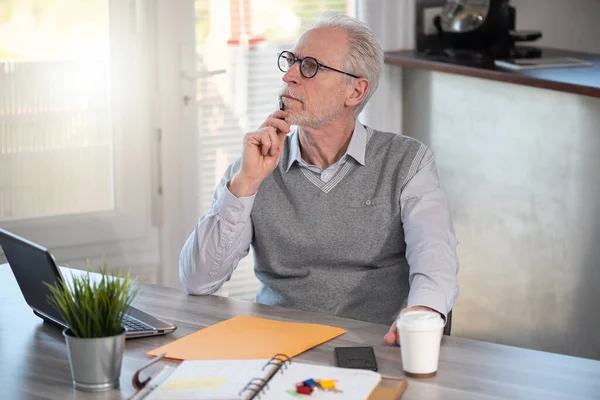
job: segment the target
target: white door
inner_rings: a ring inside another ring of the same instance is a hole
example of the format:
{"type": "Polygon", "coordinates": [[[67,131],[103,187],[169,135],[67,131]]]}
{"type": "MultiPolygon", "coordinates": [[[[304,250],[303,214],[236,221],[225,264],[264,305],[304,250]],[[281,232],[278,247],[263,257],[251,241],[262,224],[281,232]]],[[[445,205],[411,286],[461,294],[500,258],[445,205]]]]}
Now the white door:
{"type": "Polygon", "coordinates": [[[96,259],[103,255],[115,263],[140,267],[138,274],[152,279],[159,262],[157,232],[153,226],[152,209],[156,188],[152,165],[152,141],[154,133],[151,120],[152,92],[149,77],[149,59],[146,2],[138,0],[59,0],[51,1],[5,0],[0,3],[0,227],[16,233],[53,250],[59,261],[69,261],[80,267],[82,258],[96,259]]]}
{"type": "MultiPolygon", "coordinates": [[[[354,0],[181,0],[175,1],[159,0],[158,23],[159,62],[162,66],[159,76],[161,90],[163,145],[164,216],[163,255],[166,264],[176,265],[181,247],[200,216],[209,210],[213,192],[227,166],[240,156],[243,135],[250,130],[256,129],[268,115],[276,109],[278,93],[282,85],[282,73],[278,70],[276,62],[278,52],[291,49],[310,21],[326,10],[354,15],[354,0]]],[[[240,264],[230,281],[221,289],[220,294],[252,299],[259,285],[253,273],[253,257],[251,253],[240,264]]],[[[177,285],[177,269],[173,268],[164,272],[163,282],[177,285]]]]}

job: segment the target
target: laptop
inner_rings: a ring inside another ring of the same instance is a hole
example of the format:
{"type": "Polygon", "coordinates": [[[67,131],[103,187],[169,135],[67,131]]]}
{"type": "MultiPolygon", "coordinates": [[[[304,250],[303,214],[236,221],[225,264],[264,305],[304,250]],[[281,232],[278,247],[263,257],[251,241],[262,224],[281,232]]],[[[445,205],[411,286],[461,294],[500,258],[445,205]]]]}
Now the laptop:
{"type": "MultiPolygon", "coordinates": [[[[47,302],[47,296],[51,294],[50,290],[43,282],[53,283],[63,279],[59,269],[56,264],[54,258],[47,249],[25,239],[0,228],[0,244],[25,299],[35,314],[44,320],[64,328],[68,327],[59,312],[47,302]]],[[[134,307],[130,306],[124,318],[123,324],[126,331],[126,338],[144,337],[167,334],[176,330],[176,326],[152,316],[134,307]]]]}

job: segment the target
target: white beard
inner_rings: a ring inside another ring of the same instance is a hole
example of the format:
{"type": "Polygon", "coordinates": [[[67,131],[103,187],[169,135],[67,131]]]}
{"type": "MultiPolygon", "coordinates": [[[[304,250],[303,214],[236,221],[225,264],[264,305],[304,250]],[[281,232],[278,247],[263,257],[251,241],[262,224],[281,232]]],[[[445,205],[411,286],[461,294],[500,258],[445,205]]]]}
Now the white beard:
{"type": "Polygon", "coordinates": [[[339,117],[342,112],[342,107],[338,106],[342,102],[343,86],[333,95],[333,99],[327,104],[322,104],[323,100],[319,99],[317,102],[312,104],[312,110],[302,109],[298,110],[290,109],[287,119],[291,124],[303,127],[315,129],[321,129],[328,125],[339,117]]]}

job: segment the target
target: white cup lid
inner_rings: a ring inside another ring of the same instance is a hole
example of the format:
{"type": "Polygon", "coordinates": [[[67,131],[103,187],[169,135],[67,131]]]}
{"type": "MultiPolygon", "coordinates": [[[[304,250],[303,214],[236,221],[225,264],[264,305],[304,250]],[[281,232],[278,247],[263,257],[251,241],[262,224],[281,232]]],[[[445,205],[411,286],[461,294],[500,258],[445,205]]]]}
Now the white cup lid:
{"type": "Polygon", "coordinates": [[[444,320],[439,313],[431,311],[408,311],[401,315],[397,325],[399,329],[414,331],[429,331],[441,329],[444,325],[444,320]]]}

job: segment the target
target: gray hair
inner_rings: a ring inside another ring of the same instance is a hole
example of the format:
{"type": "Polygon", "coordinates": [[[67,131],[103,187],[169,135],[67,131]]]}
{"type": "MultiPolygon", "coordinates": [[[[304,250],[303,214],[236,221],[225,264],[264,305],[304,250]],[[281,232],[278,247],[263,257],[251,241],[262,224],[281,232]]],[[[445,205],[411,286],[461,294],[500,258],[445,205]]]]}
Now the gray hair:
{"type": "MultiPolygon", "coordinates": [[[[370,98],[377,89],[384,58],[384,53],[381,45],[370,28],[365,24],[351,17],[331,12],[327,12],[311,24],[310,29],[325,27],[345,30],[349,36],[348,53],[344,65],[345,71],[367,79],[370,83],[368,91],[362,102],[358,104],[353,114],[355,119],[364,108],[370,98]]],[[[347,81],[353,78],[345,75],[347,81]]]]}

